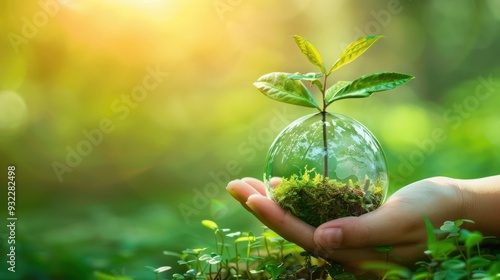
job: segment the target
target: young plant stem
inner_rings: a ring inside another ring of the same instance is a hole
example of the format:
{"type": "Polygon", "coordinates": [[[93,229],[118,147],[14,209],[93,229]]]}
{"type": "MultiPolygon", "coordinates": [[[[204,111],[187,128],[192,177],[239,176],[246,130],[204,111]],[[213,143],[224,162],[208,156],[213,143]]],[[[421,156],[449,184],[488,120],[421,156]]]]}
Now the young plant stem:
{"type": "Polygon", "coordinates": [[[322,129],[324,156],[323,154],[324,166],[323,174],[325,182],[327,181],[329,176],[328,173],[329,168],[328,167],[328,153],[326,123],[326,110],[327,106],[326,99],[326,88],[328,75],[324,75],[323,87],[321,91],[322,95],[322,112],[321,110],[322,118],[322,129]]]}
{"type": "Polygon", "coordinates": [[[235,258],[236,262],[235,260],[236,269],[237,273],[236,271],[236,279],[239,279],[239,259],[238,248],[237,244],[239,244],[235,242],[234,244],[235,248],[235,258]]]}
{"type": "Polygon", "coordinates": [[[267,256],[270,256],[271,255],[268,244],[267,237],[264,237],[264,242],[267,254],[267,256]]]}
{"type": "Polygon", "coordinates": [[[250,265],[251,247],[251,241],[252,240],[248,239],[247,247],[246,258],[246,271],[247,275],[250,280],[253,280],[252,276],[250,272],[250,265]]]}

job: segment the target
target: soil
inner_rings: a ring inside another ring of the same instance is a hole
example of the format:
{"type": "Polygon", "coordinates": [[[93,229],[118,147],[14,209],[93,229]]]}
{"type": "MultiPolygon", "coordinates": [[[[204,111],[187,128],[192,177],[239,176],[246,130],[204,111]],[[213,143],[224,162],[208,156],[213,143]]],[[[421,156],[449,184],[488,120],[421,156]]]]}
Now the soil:
{"type": "Polygon", "coordinates": [[[272,190],[272,199],[276,202],[283,208],[302,220],[315,227],[334,219],[349,216],[358,216],[374,210],[380,206],[383,197],[382,188],[380,182],[373,183],[370,179],[366,178],[364,182],[354,182],[350,179],[348,183],[343,183],[333,179],[324,178],[320,174],[316,174],[312,179],[307,171],[305,175],[292,175],[290,179],[283,178],[281,183],[272,190]]]}

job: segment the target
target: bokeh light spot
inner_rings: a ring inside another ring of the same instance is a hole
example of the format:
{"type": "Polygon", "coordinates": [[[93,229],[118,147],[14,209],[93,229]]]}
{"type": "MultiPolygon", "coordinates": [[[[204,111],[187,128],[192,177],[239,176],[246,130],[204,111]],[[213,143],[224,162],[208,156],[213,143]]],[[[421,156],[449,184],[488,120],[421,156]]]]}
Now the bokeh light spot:
{"type": "Polygon", "coordinates": [[[14,135],[20,132],[26,123],[28,112],[26,104],[23,98],[17,93],[13,91],[0,91],[0,130],[1,138],[14,135]]]}

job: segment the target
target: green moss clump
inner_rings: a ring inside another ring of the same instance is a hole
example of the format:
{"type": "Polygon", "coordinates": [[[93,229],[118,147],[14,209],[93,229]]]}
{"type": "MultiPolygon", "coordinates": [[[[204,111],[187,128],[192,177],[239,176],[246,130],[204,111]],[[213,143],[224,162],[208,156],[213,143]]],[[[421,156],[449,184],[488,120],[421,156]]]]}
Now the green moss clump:
{"type": "Polygon", "coordinates": [[[273,200],[283,208],[302,220],[315,227],[334,219],[350,216],[358,216],[376,209],[380,206],[383,198],[383,194],[380,180],[375,185],[370,179],[366,178],[364,182],[354,182],[351,180],[346,184],[333,179],[324,178],[321,174],[316,173],[312,179],[310,174],[313,170],[307,170],[300,178],[298,175],[293,175],[289,178],[282,178],[282,182],[271,191],[273,200]]]}

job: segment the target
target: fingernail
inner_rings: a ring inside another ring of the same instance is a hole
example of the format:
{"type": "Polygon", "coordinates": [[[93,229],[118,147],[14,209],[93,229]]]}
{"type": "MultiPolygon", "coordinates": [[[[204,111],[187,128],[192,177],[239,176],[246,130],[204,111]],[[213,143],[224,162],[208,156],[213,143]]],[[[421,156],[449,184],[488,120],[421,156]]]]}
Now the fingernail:
{"type": "Polygon", "coordinates": [[[255,210],[255,205],[250,202],[247,201],[245,202],[248,207],[253,210],[255,210]]]}
{"type": "Polygon", "coordinates": [[[322,230],[320,237],[324,244],[325,245],[332,248],[339,248],[342,242],[342,230],[339,228],[329,228],[322,230]]]}
{"type": "Polygon", "coordinates": [[[227,188],[226,186],[226,191],[235,199],[241,202],[242,202],[242,199],[239,193],[230,186],[228,186],[227,188]]]}

